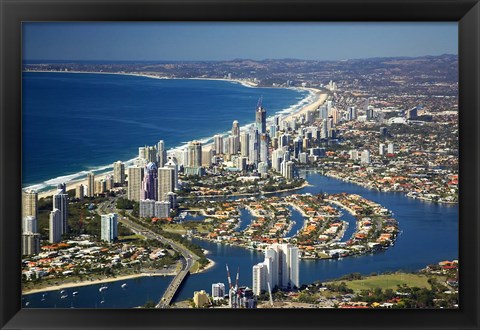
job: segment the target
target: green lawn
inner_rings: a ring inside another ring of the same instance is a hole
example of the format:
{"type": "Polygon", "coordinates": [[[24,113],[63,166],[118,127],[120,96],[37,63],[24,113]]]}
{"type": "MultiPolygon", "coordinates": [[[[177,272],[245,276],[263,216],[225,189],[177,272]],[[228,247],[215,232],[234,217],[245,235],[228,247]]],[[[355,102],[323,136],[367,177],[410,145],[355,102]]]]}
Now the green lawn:
{"type": "Polygon", "coordinates": [[[424,275],[416,274],[394,273],[396,274],[391,274],[374,276],[368,277],[364,279],[360,280],[348,281],[343,281],[349,288],[355,291],[366,290],[378,288],[387,289],[397,289],[397,285],[401,285],[405,284],[410,287],[431,288],[431,286],[428,282],[428,277],[424,275]]]}

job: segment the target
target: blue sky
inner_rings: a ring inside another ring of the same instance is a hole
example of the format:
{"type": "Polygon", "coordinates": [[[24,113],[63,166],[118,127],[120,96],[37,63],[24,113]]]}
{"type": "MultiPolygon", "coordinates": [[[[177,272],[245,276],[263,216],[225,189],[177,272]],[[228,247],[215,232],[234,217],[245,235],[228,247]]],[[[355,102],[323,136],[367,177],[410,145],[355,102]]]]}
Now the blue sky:
{"type": "Polygon", "coordinates": [[[227,60],[239,58],[260,60],[278,58],[290,58],[320,60],[336,60],[358,58],[452,54],[458,54],[458,26],[457,22],[419,23],[410,22],[406,23],[285,23],[159,22],[94,22],[76,23],[64,22],[54,23],[31,22],[23,24],[23,60],[88,60],[119,61],[124,60],[137,61],[200,60],[227,60]]]}

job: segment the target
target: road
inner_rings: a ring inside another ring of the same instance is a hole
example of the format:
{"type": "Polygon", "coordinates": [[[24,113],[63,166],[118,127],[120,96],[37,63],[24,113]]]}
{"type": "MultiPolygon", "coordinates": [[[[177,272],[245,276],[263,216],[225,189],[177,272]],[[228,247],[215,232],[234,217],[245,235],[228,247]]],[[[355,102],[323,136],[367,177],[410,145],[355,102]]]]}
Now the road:
{"type": "MultiPolygon", "coordinates": [[[[131,220],[126,217],[119,216],[118,221],[135,233],[142,235],[147,238],[161,241],[164,245],[169,245],[176,251],[182,255],[183,259],[181,260],[182,264],[182,269],[174,278],[170,284],[159,302],[156,306],[156,308],[167,308],[170,304],[173,297],[180,286],[188,274],[191,268],[199,258],[199,257],[174,241],[166,238],[131,220]]],[[[99,215],[112,212],[117,212],[115,206],[116,198],[100,204],[97,208],[97,212],[99,215]]]]}

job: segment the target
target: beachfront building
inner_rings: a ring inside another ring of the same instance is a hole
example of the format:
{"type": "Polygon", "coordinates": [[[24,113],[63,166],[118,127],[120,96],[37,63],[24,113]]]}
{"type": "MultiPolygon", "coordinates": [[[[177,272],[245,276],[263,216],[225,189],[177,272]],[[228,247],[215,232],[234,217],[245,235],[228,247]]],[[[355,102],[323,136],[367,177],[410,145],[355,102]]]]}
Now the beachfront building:
{"type": "Polygon", "coordinates": [[[95,191],[95,176],[93,172],[91,172],[87,174],[87,197],[94,197],[95,191]]]}
{"type": "Polygon", "coordinates": [[[223,154],[224,152],[224,145],[223,136],[219,134],[218,134],[214,136],[214,148],[216,152],[216,154],[223,154]]]}
{"type": "Polygon", "coordinates": [[[231,154],[237,154],[240,150],[240,130],[239,123],[236,119],[235,121],[233,121],[231,134],[232,136],[232,141],[230,147],[232,150],[231,154]]]}
{"type": "Polygon", "coordinates": [[[124,162],[118,161],[113,164],[113,179],[114,185],[121,186],[125,184],[125,167],[123,163],[124,162]]]}
{"type": "Polygon", "coordinates": [[[142,181],[141,194],[140,198],[143,200],[149,199],[152,200],[157,200],[158,184],[158,171],[157,166],[154,162],[149,162],[144,171],[144,176],[142,181]]]}
{"type": "Polygon", "coordinates": [[[141,197],[141,193],[142,183],[144,173],[144,169],[143,167],[135,166],[130,166],[128,169],[128,180],[127,193],[127,197],[129,200],[140,201],[141,197]]]}
{"type": "Polygon", "coordinates": [[[79,184],[75,189],[75,197],[81,200],[83,200],[85,195],[85,186],[83,184],[79,184]]]}
{"type": "Polygon", "coordinates": [[[174,168],[170,167],[163,167],[158,169],[158,189],[157,200],[159,201],[163,201],[167,198],[167,194],[174,191],[175,187],[175,172],[174,168]]]}
{"type": "Polygon", "coordinates": [[[37,192],[32,190],[27,190],[29,191],[22,191],[22,218],[29,216],[32,216],[38,219],[38,210],[37,206],[38,202],[38,194],[37,192]]]}
{"type": "Polygon", "coordinates": [[[57,192],[53,197],[53,209],[57,209],[60,211],[61,225],[61,234],[64,234],[68,232],[68,195],[66,192],[66,188],[65,184],[60,184],[58,187],[57,192]]]}
{"type": "Polygon", "coordinates": [[[117,219],[118,217],[116,213],[109,213],[111,214],[107,214],[101,215],[101,240],[109,242],[112,242],[118,238],[117,233],[118,221],[117,219]]]}
{"type": "Polygon", "coordinates": [[[157,145],[157,166],[159,167],[163,167],[167,161],[167,155],[165,147],[164,140],[160,140],[157,145]]]}
{"type": "Polygon", "coordinates": [[[49,222],[49,242],[52,243],[57,243],[61,241],[62,229],[62,220],[61,211],[58,209],[54,208],[50,213],[49,222]]]}
{"type": "Polygon", "coordinates": [[[178,189],[178,164],[175,158],[176,157],[168,157],[168,161],[166,163],[164,167],[171,168],[174,172],[174,189],[178,189]]]}
{"type": "Polygon", "coordinates": [[[188,144],[187,149],[188,158],[187,161],[187,165],[185,168],[185,175],[196,175],[203,176],[202,159],[202,143],[199,141],[193,141],[188,144]]]}

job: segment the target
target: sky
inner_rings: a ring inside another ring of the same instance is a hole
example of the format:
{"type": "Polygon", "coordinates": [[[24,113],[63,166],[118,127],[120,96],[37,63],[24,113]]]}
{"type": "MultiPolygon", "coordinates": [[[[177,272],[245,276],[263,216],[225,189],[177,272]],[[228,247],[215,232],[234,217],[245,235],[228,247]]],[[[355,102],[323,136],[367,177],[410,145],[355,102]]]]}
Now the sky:
{"type": "Polygon", "coordinates": [[[319,23],[297,22],[286,23],[181,22],[23,22],[23,61],[40,60],[138,61],[177,61],[249,59],[257,60],[290,58],[314,60],[337,60],[380,57],[407,56],[411,57],[429,55],[458,54],[458,24],[454,22],[439,22],[371,23],[367,22],[345,23],[319,23]]]}

